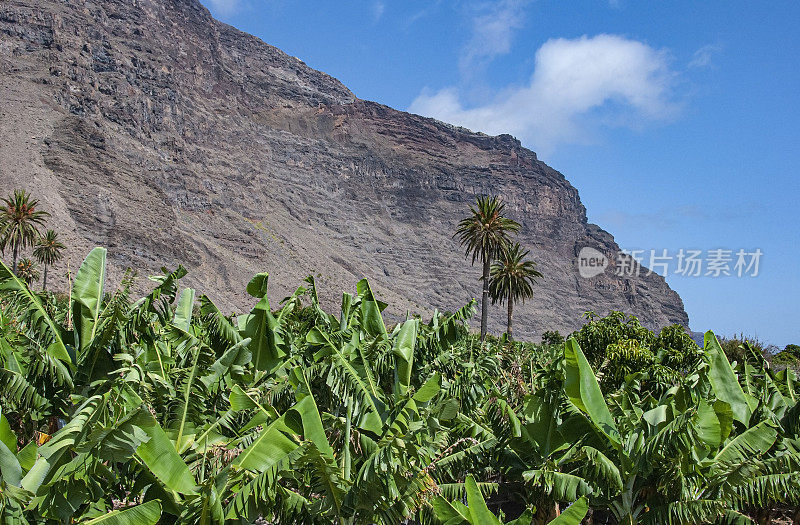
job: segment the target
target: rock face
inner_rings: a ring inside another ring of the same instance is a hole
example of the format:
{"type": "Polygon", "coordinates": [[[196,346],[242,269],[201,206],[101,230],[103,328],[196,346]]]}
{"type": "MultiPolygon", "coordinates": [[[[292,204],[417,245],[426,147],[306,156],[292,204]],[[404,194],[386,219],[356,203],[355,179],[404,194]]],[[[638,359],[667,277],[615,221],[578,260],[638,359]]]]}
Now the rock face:
{"type": "MultiPolygon", "coordinates": [[[[680,297],[656,274],[622,278],[614,275],[614,263],[597,277],[581,278],[576,262],[579,249],[590,245],[613,260],[618,248],[610,234],[589,223],[575,187],[509,135],[491,137],[359,99],[337,80],[259,40],[213,19],[197,0],[1,0],[0,5],[0,180],[3,195],[20,186],[34,193],[54,216],[50,223],[70,243],[69,266],[73,271],[92,245],[108,246],[112,283],[129,266],[143,274],[182,263],[190,270],[186,282],[209,294],[223,307],[240,311],[252,304],[244,292],[245,283],[258,271],[271,272],[270,294],[275,304],[310,274],[316,275],[322,298],[333,309],[342,290],[351,290],[358,279],[367,276],[393,315],[459,307],[480,294],[479,267],[472,267],[451,234],[477,194],[498,194],[507,202],[507,214],[522,224],[521,242],[530,249],[543,275],[535,298],[515,308],[515,330],[523,336],[579,327],[583,311],[619,309],[635,314],[650,327],[689,322],[680,297]]],[[[66,261],[51,272],[53,286],[65,286],[66,261]]],[[[504,308],[493,308],[490,329],[503,330],[504,308]]]]}

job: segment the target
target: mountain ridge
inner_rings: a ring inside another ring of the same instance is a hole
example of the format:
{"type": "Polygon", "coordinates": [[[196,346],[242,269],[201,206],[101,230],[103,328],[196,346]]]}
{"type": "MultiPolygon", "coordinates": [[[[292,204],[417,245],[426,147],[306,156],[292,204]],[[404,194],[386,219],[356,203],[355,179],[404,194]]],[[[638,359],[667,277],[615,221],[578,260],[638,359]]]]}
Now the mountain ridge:
{"type": "MultiPolygon", "coordinates": [[[[196,0],[108,0],[104,1],[10,0],[0,5],[0,89],[7,102],[0,112],[0,177],[5,187],[27,187],[54,214],[53,224],[70,243],[69,266],[74,269],[93,244],[108,246],[112,276],[119,279],[127,266],[150,272],[182,263],[190,270],[187,283],[206,291],[224,307],[244,311],[250,300],[238,291],[256,271],[270,271],[271,300],[278,302],[311,274],[317,276],[323,300],[332,304],[361,277],[368,277],[379,295],[390,304],[390,315],[400,318],[405,310],[456,309],[480,294],[479,269],[471,267],[451,233],[477,194],[497,193],[506,200],[509,215],[522,223],[521,243],[530,249],[545,277],[537,287],[537,296],[515,310],[516,331],[526,337],[548,329],[570,330],[579,327],[583,310],[635,312],[648,327],[689,323],[679,296],[656,274],[627,278],[615,276],[611,268],[591,280],[579,277],[575,261],[580,247],[593,246],[613,261],[618,249],[611,235],[589,222],[575,187],[510,135],[489,136],[357,98],[343,83],[266,43],[218,21],[196,0]]],[[[503,308],[493,308],[491,329],[502,330],[503,308]]]]}

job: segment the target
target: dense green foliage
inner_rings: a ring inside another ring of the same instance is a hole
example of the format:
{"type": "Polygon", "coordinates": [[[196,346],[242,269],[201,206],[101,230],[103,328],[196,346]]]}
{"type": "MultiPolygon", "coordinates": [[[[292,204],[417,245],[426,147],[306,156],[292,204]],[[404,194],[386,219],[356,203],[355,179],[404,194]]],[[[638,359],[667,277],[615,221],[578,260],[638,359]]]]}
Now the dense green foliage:
{"type": "Polygon", "coordinates": [[[112,294],[106,290],[105,249],[92,250],[75,276],[69,298],[34,292],[4,265],[0,265],[0,521],[10,523],[209,523],[253,523],[260,515],[274,523],[398,524],[403,522],[460,524],[545,523],[576,525],[587,515],[597,523],[747,523],[766,520],[775,508],[794,511],[800,503],[800,389],[791,370],[776,371],[754,359],[730,363],[713,334],[707,333],[702,351],[677,327],[654,335],[621,314],[594,320],[563,344],[538,345],[490,341],[482,345],[466,328],[474,303],[454,313],[437,313],[427,322],[413,316],[387,328],[381,303],[363,279],[353,295],[345,293],[336,316],[320,307],[313,278],[274,308],[267,299],[267,274],[256,275],[246,288],[256,304],[248,315],[225,316],[209,298],[179,284],[183,268],[154,277],[151,293],[131,301],[129,277],[112,294]]]}
{"type": "Polygon", "coordinates": [[[793,368],[796,370],[800,370],[800,345],[790,344],[774,356],[773,362],[779,365],[785,365],[793,368]]]}
{"type": "Polygon", "coordinates": [[[728,338],[721,338],[720,343],[728,359],[732,361],[747,361],[759,366],[761,362],[765,360],[777,368],[791,368],[796,373],[800,373],[800,346],[793,344],[789,344],[782,350],[772,345],[767,345],[755,337],[748,337],[741,333],[728,338]]]}
{"type": "Polygon", "coordinates": [[[590,311],[586,315],[588,321],[582,328],[572,334],[575,339],[600,377],[604,392],[618,388],[629,374],[640,371],[654,387],[667,388],[678,384],[681,376],[696,368],[700,364],[701,350],[681,326],[675,325],[663,328],[660,333],[655,334],[643,326],[635,316],[628,316],[618,311],[612,311],[608,316],[600,318],[590,311]]]}

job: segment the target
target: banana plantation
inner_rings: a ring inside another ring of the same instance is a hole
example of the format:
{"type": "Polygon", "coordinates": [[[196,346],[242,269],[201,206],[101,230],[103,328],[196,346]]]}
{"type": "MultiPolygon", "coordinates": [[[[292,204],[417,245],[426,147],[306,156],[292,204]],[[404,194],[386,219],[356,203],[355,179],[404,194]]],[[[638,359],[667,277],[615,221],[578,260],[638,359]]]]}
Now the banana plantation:
{"type": "Polygon", "coordinates": [[[800,388],[793,370],[776,370],[745,343],[742,360],[730,361],[711,331],[699,349],[678,326],[637,338],[610,338],[602,323],[589,324],[565,341],[539,345],[488,338],[484,343],[466,327],[476,305],[424,319],[411,316],[396,324],[386,322],[383,304],[363,279],[354,294],[343,293],[339,312],[322,309],[313,277],[277,305],[267,299],[268,274],[257,274],[246,287],[255,304],[249,314],[228,316],[209,298],[179,284],[186,270],[162,271],[143,298],[131,297],[132,278],[106,284],[106,249],[96,248],[85,258],[66,296],[34,291],[5,265],[0,265],[0,519],[4,523],[174,524],[474,524],[693,524],[800,523],[800,388]]]}

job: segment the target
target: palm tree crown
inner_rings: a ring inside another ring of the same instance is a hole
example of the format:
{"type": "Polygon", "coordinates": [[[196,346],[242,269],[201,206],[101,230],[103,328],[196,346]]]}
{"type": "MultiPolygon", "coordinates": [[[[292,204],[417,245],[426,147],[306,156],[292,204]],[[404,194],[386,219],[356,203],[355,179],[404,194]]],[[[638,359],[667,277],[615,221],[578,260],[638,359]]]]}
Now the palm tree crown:
{"type": "Polygon", "coordinates": [[[475,207],[470,206],[472,215],[459,221],[456,233],[462,246],[466,248],[466,256],[472,256],[472,263],[479,259],[484,263],[490,262],[500,256],[504,247],[510,241],[509,234],[518,232],[520,228],[519,223],[503,216],[505,205],[497,196],[485,196],[477,198],[475,207]]]}
{"type": "Polygon", "coordinates": [[[66,248],[58,239],[57,233],[52,230],[47,230],[45,234],[38,239],[33,254],[34,256],[44,268],[43,279],[43,289],[46,289],[47,279],[47,274],[48,266],[57,263],[63,256],[62,251],[66,248]]]}
{"type": "Polygon", "coordinates": [[[13,263],[15,268],[19,249],[32,245],[40,235],[38,226],[43,225],[45,220],[49,213],[37,210],[38,200],[32,198],[25,190],[15,190],[13,195],[3,199],[3,206],[0,210],[0,251],[4,252],[7,247],[11,247],[13,254],[13,263]]]}
{"type": "Polygon", "coordinates": [[[476,207],[470,207],[472,215],[461,220],[458,225],[455,236],[459,238],[461,245],[466,248],[466,256],[472,256],[472,265],[479,258],[483,265],[482,279],[483,285],[481,312],[481,342],[485,339],[487,329],[488,313],[487,305],[489,297],[488,283],[491,262],[501,254],[505,247],[510,242],[509,235],[520,230],[520,226],[516,221],[503,217],[504,205],[497,196],[484,196],[476,198],[476,207]]]}
{"type": "Polygon", "coordinates": [[[499,259],[492,264],[490,271],[489,290],[492,303],[504,302],[510,299],[515,302],[524,300],[533,297],[533,286],[538,278],[544,277],[536,268],[536,264],[532,261],[524,259],[529,255],[529,250],[523,250],[519,243],[514,243],[509,245],[499,259]]]}
{"type": "Polygon", "coordinates": [[[39,278],[39,273],[34,262],[30,258],[26,257],[20,260],[16,268],[16,275],[25,282],[30,285],[39,278]]]}
{"type": "Polygon", "coordinates": [[[498,302],[507,302],[507,334],[509,340],[513,340],[512,320],[514,303],[521,300],[524,304],[525,299],[533,297],[533,285],[542,275],[536,268],[535,262],[525,259],[530,252],[521,248],[520,244],[516,242],[507,246],[497,261],[493,263],[490,270],[489,291],[493,304],[498,302]]]}

